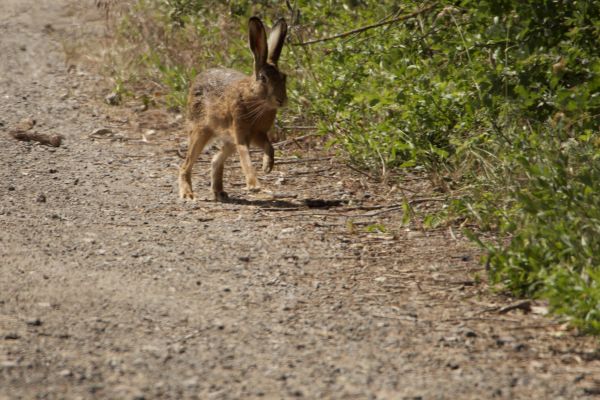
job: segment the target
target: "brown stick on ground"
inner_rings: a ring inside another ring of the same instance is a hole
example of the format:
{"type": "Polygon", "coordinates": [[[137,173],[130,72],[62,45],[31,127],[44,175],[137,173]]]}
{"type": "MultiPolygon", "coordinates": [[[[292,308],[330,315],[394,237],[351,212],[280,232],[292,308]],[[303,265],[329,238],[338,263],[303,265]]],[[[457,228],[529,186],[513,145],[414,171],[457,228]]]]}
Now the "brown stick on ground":
{"type": "Polygon", "coordinates": [[[13,131],[8,133],[13,137],[18,140],[25,141],[36,141],[42,144],[51,146],[56,147],[60,146],[63,138],[61,135],[55,134],[50,135],[48,134],[39,133],[35,131],[25,131],[27,132],[19,131],[13,131]]]}

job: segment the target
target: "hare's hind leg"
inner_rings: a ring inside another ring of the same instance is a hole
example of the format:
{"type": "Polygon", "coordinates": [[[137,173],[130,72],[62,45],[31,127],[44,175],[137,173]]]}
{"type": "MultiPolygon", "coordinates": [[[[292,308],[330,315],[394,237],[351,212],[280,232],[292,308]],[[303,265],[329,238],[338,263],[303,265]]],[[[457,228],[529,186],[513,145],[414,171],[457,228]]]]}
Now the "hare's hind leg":
{"type": "Polygon", "coordinates": [[[180,197],[184,199],[194,199],[191,180],[192,168],[199,155],[202,151],[213,135],[213,131],[208,127],[202,125],[198,125],[193,127],[190,133],[187,154],[184,163],[181,165],[179,173],[179,187],[180,197]]]}
{"type": "Polygon", "coordinates": [[[222,202],[228,199],[227,193],[223,189],[223,177],[224,163],[231,154],[235,152],[235,144],[226,141],[219,152],[213,157],[211,165],[211,185],[214,196],[214,200],[222,202]]]}

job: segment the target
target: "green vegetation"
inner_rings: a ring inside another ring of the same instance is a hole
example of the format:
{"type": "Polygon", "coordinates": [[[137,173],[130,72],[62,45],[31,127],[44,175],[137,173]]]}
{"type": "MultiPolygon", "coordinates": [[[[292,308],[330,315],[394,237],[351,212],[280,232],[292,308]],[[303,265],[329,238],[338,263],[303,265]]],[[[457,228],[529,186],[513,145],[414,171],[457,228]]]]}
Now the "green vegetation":
{"type": "MultiPolygon", "coordinates": [[[[132,85],[152,81],[163,89],[169,107],[183,106],[187,84],[197,70],[220,64],[249,72],[251,55],[246,47],[246,20],[252,14],[260,15],[269,23],[284,15],[290,22],[290,42],[283,54],[282,65],[290,74],[290,106],[281,117],[286,122],[317,124],[321,132],[329,135],[355,165],[382,174],[397,168],[415,168],[427,172],[440,191],[454,193],[445,220],[463,219],[499,233],[498,243],[477,241],[487,250],[491,279],[518,294],[549,299],[552,309],[586,331],[600,332],[600,86],[600,1],[542,0],[466,0],[430,2],[385,0],[301,1],[248,0],[214,1],[184,0],[139,0],[121,16],[117,34],[128,55],[116,63],[115,76],[132,85]],[[307,45],[298,45],[314,38],[323,38],[379,23],[385,24],[333,39],[307,45]],[[400,18],[417,10],[413,18],[400,18]]],[[[443,222],[438,216],[426,219],[431,224],[443,222]]]]}

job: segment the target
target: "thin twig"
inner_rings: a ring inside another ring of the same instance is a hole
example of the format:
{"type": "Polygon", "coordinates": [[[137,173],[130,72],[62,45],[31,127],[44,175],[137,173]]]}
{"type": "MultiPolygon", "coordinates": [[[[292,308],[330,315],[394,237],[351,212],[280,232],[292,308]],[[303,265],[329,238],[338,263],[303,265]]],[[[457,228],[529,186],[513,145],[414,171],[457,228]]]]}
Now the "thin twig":
{"type": "Polygon", "coordinates": [[[346,166],[352,170],[361,174],[367,177],[376,182],[380,182],[380,180],[372,175],[355,167],[354,167],[350,164],[346,164],[346,166]]]}
{"type": "Polygon", "coordinates": [[[274,207],[263,207],[258,210],[262,211],[275,212],[293,211],[297,211],[301,209],[300,207],[280,207],[282,208],[274,207]]]}
{"type": "Polygon", "coordinates": [[[324,161],[332,159],[334,157],[328,156],[326,157],[311,158],[301,159],[296,159],[282,160],[277,162],[277,164],[286,164],[305,163],[321,161],[324,161]]]}
{"type": "Polygon", "coordinates": [[[282,126],[278,128],[282,130],[315,130],[318,128],[315,126],[282,126]]]}
{"type": "Polygon", "coordinates": [[[528,312],[532,310],[531,309],[532,304],[531,300],[525,300],[523,301],[519,301],[517,302],[500,308],[498,311],[499,314],[504,314],[509,312],[510,311],[518,309],[528,312]]]}
{"type": "Polygon", "coordinates": [[[311,133],[293,138],[278,142],[273,144],[274,147],[278,147],[286,145],[290,143],[306,139],[312,137],[316,135],[316,133],[311,133]]]}
{"type": "Polygon", "coordinates": [[[400,21],[412,18],[416,16],[431,10],[438,4],[434,3],[430,5],[414,12],[397,17],[390,20],[369,25],[361,27],[356,29],[332,36],[319,39],[311,40],[306,42],[296,43],[291,44],[297,46],[304,46],[326,41],[328,41],[340,38],[363,32],[367,30],[386,25],[394,23],[400,21]]]}

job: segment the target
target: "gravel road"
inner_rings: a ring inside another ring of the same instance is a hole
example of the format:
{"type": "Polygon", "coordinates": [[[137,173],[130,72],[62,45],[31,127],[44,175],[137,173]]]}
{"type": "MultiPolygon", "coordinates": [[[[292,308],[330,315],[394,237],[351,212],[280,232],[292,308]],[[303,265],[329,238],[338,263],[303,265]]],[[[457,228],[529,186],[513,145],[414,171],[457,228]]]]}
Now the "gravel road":
{"type": "Polygon", "coordinates": [[[181,160],[173,150],[179,134],[177,116],[155,110],[137,112],[103,104],[105,81],[80,63],[65,62],[71,45],[82,32],[101,34],[101,20],[91,5],[67,0],[0,0],[0,379],[0,399],[245,399],[249,398],[374,399],[581,399],[600,395],[600,352],[597,340],[579,335],[544,314],[543,304],[535,303],[511,310],[502,309],[518,300],[490,293],[477,251],[456,229],[418,230],[419,221],[403,227],[401,205],[404,192],[418,209],[436,205],[425,179],[407,176],[400,184],[404,190],[381,185],[350,169],[333,156],[303,143],[281,146],[273,173],[260,179],[276,196],[245,194],[238,161],[231,157],[225,181],[234,202],[223,205],[209,201],[208,155],[203,155],[194,172],[198,202],[182,202],[177,198],[176,171],[181,160]],[[65,136],[58,148],[14,140],[9,134],[26,121],[36,120],[31,130],[65,136]]]}

